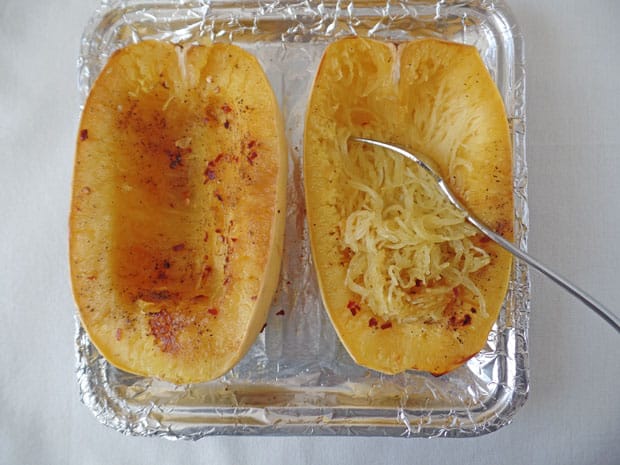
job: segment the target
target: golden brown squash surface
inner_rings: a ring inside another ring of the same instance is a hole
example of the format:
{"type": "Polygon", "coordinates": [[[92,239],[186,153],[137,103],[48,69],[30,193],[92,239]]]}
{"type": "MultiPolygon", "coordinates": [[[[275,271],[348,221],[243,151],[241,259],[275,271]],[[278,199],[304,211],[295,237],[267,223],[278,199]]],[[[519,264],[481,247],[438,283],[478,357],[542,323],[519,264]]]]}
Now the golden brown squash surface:
{"type": "Polygon", "coordinates": [[[265,321],[277,283],[281,258],[285,209],[286,145],[280,113],[271,87],[257,59],[236,46],[221,44],[185,47],[147,40],[114,53],[94,84],[84,108],[78,136],[70,220],[70,257],[72,284],[81,320],[93,343],[112,364],[130,372],[180,383],[205,381],[220,376],[232,368],[252,344],[265,321]]]}
{"type": "MultiPolygon", "coordinates": [[[[441,240],[430,234],[425,240],[431,244],[416,256],[411,269],[426,260],[443,271],[439,278],[416,274],[408,268],[391,265],[387,257],[403,261],[409,246],[400,236],[408,238],[409,244],[417,243],[415,227],[436,222],[437,211],[412,209],[418,204],[409,200],[417,195],[428,198],[424,186],[414,186],[411,166],[403,159],[368,145],[348,142],[349,136],[362,136],[399,144],[434,160],[459,197],[485,222],[508,239],[512,238],[513,210],[510,134],[501,97],[475,48],[431,39],[396,45],[358,38],[338,40],[326,49],[314,85],[307,114],[304,155],[305,188],[312,251],[325,307],[343,344],[358,364],[390,374],[414,368],[440,375],[458,366],[481,350],[503,303],[511,267],[511,256],[460,220],[463,237],[459,241],[441,240]],[[453,262],[465,267],[459,244],[466,244],[470,255],[481,262],[464,279],[466,284],[454,284],[448,273],[453,262]],[[370,242],[377,215],[382,216],[383,238],[373,263],[374,278],[369,271],[370,255],[359,255],[370,242]],[[387,289],[387,303],[370,305],[377,286],[387,289]],[[435,247],[429,257],[422,253],[435,247]],[[402,204],[387,205],[397,199],[402,204]],[[373,210],[377,204],[383,211],[373,210]]],[[[443,221],[454,231],[454,218],[443,221]]]]}

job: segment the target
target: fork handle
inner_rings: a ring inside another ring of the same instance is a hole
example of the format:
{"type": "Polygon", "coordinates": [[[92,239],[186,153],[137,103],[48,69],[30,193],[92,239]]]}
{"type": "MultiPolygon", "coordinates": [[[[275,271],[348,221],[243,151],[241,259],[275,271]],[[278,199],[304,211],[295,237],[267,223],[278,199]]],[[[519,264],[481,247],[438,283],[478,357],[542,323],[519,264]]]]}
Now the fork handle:
{"type": "Polygon", "coordinates": [[[472,216],[468,216],[467,220],[495,242],[508,251],[537,270],[583,302],[602,318],[618,332],[620,332],[620,319],[602,304],[595,299],[586,292],[570,282],[507,240],[500,235],[491,230],[479,220],[472,216]]]}
{"type": "Polygon", "coordinates": [[[602,318],[618,332],[620,332],[620,319],[616,315],[587,293],[558,274],[550,269],[503,237],[492,230],[465,208],[447,186],[443,180],[437,181],[440,188],[453,204],[467,214],[466,219],[473,225],[499,245],[518,258],[527,263],[583,302],[602,318]]]}

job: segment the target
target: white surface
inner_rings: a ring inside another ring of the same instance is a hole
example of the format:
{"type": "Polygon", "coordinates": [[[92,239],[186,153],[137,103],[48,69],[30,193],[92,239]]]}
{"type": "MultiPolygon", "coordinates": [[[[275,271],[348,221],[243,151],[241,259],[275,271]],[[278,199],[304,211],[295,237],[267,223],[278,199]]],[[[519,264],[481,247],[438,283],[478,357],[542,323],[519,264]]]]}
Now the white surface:
{"type": "MultiPolygon", "coordinates": [[[[81,33],[97,2],[92,0],[29,2],[6,0],[0,1],[0,199],[2,219],[0,223],[0,464],[183,463],[333,463],[620,464],[619,336],[582,305],[539,275],[534,275],[530,333],[531,397],[510,426],[483,438],[462,440],[420,440],[353,438],[207,438],[195,443],[126,437],[100,425],[79,401],[74,375],[73,306],[68,277],[67,254],[67,226],[73,153],[79,116],[76,83],[76,61],[81,33]]],[[[530,252],[575,281],[619,312],[620,217],[620,85],[620,29],[617,24],[620,3],[613,0],[595,2],[585,10],[583,0],[512,0],[511,5],[526,39],[527,77],[527,151],[530,175],[530,252]]]]}

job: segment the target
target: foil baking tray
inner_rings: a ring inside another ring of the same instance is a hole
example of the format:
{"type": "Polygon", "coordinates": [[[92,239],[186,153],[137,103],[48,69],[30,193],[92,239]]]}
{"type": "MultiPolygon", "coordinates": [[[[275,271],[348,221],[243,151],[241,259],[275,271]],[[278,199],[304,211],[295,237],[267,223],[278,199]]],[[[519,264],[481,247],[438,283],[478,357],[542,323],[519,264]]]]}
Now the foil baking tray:
{"type": "Polygon", "coordinates": [[[528,219],[525,147],[525,77],[523,39],[507,6],[500,0],[447,1],[319,1],[309,0],[209,1],[103,0],[83,34],[79,62],[79,89],[84,101],[94,81],[112,52],[128,44],[151,38],[186,43],[202,40],[230,41],[252,52],[263,65],[280,103],[284,115],[289,146],[288,202],[285,249],[279,286],[266,327],[244,359],[228,374],[212,382],[177,386],[155,379],[133,375],[114,368],[97,352],[76,317],[77,376],[82,400],[99,421],[125,434],[191,439],[212,435],[363,435],[417,437],[472,437],[492,432],[509,423],[526,399],[529,386],[528,337],[530,286],[527,266],[514,262],[509,290],[500,315],[483,350],[459,369],[439,377],[415,371],[389,376],[357,366],[340,343],[323,308],[311,260],[305,215],[302,169],[304,116],[313,78],[326,45],[337,38],[354,35],[366,36],[388,41],[404,41],[431,36],[476,46],[504,98],[512,134],[514,159],[515,236],[518,246],[526,248],[528,219]]]}

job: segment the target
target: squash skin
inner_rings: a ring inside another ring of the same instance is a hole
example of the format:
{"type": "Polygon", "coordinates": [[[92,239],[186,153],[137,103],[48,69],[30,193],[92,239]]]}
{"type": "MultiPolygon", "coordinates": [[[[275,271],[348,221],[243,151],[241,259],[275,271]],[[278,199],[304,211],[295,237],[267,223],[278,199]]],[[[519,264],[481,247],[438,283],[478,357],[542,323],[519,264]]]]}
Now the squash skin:
{"type": "Polygon", "coordinates": [[[184,48],[163,42],[147,41],[118,50],[110,59],[93,86],[83,111],[77,143],[70,222],[70,260],[72,285],[80,319],[94,345],[109,362],[122,370],[145,376],[152,376],[179,384],[211,380],[229,371],[249,349],[265,322],[277,285],[282,254],[286,200],[287,148],[282,119],[275,96],[258,61],[237,46],[222,44],[184,48]]]}
{"type": "MultiPolygon", "coordinates": [[[[478,245],[490,253],[491,263],[471,277],[485,297],[488,315],[472,314],[466,305],[473,297],[466,291],[462,306],[440,324],[370,321],[377,316],[344,285],[348,260],[342,246],[342,226],[344,218],[339,207],[352,192],[347,191],[342,163],[339,159],[348,143],[338,135],[338,128],[347,127],[352,135],[378,139],[402,145],[427,156],[436,162],[458,196],[484,221],[510,241],[513,237],[512,156],[509,129],[501,97],[477,52],[473,47],[430,39],[395,45],[362,38],[348,38],[336,42],[327,47],[315,80],[307,115],[304,148],[304,176],[309,228],[313,259],[324,304],[333,325],[347,351],[358,364],[390,375],[414,368],[440,376],[463,364],[482,349],[502,306],[510,277],[512,257],[497,245],[480,237],[478,245]],[[466,116],[476,112],[476,133],[468,134],[447,131],[439,137],[429,127],[429,113],[419,109],[423,101],[433,102],[442,81],[448,94],[457,96],[452,106],[466,116]],[[453,142],[459,146],[459,156],[471,162],[475,176],[470,176],[462,169],[450,169],[446,153],[453,142]]],[[[349,143],[348,150],[362,150],[359,144],[349,143]]],[[[363,147],[371,153],[376,153],[372,148],[363,147]]]]}

